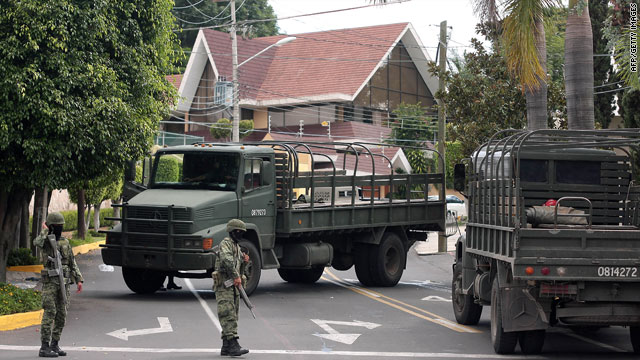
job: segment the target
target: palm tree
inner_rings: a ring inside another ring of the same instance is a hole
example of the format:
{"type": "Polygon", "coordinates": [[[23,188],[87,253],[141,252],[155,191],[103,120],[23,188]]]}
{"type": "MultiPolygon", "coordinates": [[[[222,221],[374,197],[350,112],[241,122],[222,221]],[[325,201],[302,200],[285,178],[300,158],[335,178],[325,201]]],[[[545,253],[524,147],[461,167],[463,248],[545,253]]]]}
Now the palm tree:
{"type": "Polygon", "coordinates": [[[474,0],[476,13],[478,13],[483,21],[496,22],[501,12],[508,15],[504,18],[503,35],[507,64],[512,73],[518,77],[525,92],[527,105],[527,128],[532,130],[547,128],[547,103],[546,44],[543,20],[543,13],[545,9],[557,5],[556,0],[507,0],[498,6],[496,0],[474,0]]]}
{"type": "Polygon", "coordinates": [[[588,8],[588,0],[570,0],[565,39],[565,84],[567,103],[567,117],[569,129],[594,129],[595,123],[593,92],[594,81],[593,62],[593,37],[588,8]]]}

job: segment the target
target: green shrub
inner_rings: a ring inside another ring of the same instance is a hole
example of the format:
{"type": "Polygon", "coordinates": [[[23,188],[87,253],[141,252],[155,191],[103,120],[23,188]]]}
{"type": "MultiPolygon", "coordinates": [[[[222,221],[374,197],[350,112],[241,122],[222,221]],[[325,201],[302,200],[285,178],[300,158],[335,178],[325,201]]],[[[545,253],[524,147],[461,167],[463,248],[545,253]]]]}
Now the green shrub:
{"type": "Polygon", "coordinates": [[[26,248],[18,248],[20,249],[15,249],[10,252],[8,258],[7,262],[7,266],[16,266],[35,265],[39,263],[38,259],[31,254],[31,250],[26,248]]]}
{"type": "MultiPolygon", "coordinates": [[[[102,227],[111,226],[115,223],[114,222],[113,220],[107,220],[104,218],[109,217],[113,217],[114,209],[110,207],[108,208],[100,209],[100,226],[102,227]]],[[[94,219],[92,214],[90,217],[90,227],[93,227],[93,221],[94,219]]]]}
{"type": "Polygon", "coordinates": [[[65,220],[65,225],[64,223],[63,231],[71,231],[77,229],[77,224],[78,220],[77,215],[77,210],[69,210],[65,211],[60,211],[63,216],[65,220]]]}
{"type": "Polygon", "coordinates": [[[0,316],[18,313],[40,310],[42,301],[41,293],[39,291],[31,289],[22,289],[10,284],[0,283],[0,316]]]}
{"type": "Polygon", "coordinates": [[[156,173],[155,182],[178,182],[180,178],[180,169],[181,165],[179,160],[177,158],[170,156],[164,156],[160,158],[160,159],[156,173]]]}

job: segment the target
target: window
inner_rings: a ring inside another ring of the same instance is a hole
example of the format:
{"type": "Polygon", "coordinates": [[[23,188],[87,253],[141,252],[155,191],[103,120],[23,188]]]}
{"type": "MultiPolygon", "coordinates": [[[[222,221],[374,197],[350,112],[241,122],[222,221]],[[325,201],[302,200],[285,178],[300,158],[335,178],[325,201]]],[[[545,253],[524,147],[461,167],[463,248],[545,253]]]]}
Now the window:
{"type": "Polygon", "coordinates": [[[556,161],[556,183],[577,184],[585,184],[600,185],[600,180],[601,176],[600,172],[601,168],[601,163],[592,161],[556,161]]]}
{"type": "Polygon", "coordinates": [[[248,191],[262,186],[261,165],[262,159],[246,159],[243,179],[243,184],[245,191],[248,191]]]}
{"type": "Polygon", "coordinates": [[[542,160],[522,159],[520,162],[520,177],[521,181],[526,182],[539,182],[544,183],[548,182],[548,161],[542,160]]]}
{"type": "Polygon", "coordinates": [[[235,154],[221,153],[205,151],[193,151],[189,152],[165,152],[156,156],[150,187],[155,188],[200,189],[235,191],[237,184],[239,164],[239,156],[235,154]]]}

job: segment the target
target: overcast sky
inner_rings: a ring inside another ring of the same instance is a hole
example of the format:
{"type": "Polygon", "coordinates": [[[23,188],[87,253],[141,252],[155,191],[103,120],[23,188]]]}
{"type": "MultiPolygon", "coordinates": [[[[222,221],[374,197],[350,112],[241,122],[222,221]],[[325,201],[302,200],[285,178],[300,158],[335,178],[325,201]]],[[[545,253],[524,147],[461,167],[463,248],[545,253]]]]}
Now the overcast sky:
{"type": "MultiPolygon", "coordinates": [[[[398,4],[392,4],[321,15],[311,16],[278,21],[282,33],[291,34],[356,27],[404,22],[411,22],[432,59],[435,57],[435,52],[439,34],[439,22],[447,20],[451,37],[450,50],[462,54],[469,44],[472,37],[485,40],[475,33],[475,26],[479,21],[473,13],[471,0],[411,0],[398,4]]],[[[282,17],[360,6],[369,4],[369,0],[268,0],[278,17],[282,17]]]]}

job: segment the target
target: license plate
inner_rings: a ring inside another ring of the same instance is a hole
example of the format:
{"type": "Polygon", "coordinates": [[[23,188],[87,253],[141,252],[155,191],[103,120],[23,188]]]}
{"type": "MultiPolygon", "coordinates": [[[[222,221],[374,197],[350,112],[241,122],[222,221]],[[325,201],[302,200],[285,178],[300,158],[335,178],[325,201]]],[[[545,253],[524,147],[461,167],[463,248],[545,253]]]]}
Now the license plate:
{"type": "Polygon", "coordinates": [[[634,267],[627,267],[605,266],[600,266],[597,270],[597,275],[600,277],[617,277],[638,278],[638,268],[634,267]]]}

